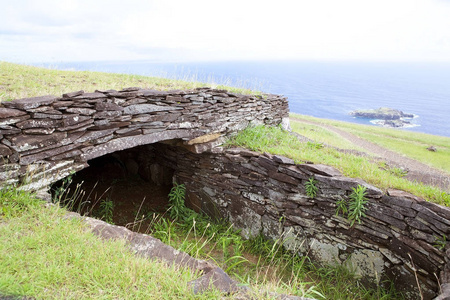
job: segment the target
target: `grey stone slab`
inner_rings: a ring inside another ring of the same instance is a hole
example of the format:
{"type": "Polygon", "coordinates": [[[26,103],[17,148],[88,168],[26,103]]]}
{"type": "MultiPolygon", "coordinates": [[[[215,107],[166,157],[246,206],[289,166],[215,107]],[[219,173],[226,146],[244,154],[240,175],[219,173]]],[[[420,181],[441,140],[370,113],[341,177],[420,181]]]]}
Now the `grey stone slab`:
{"type": "Polygon", "coordinates": [[[74,96],[73,98],[78,100],[83,99],[92,99],[107,98],[107,96],[105,94],[101,93],[93,92],[95,93],[84,93],[77,96],[74,96]]]}
{"type": "Polygon", "coordinates": [[[2,156],[2,157],[10,155],[13,152],[12,149],[7,146],[3,144],[0,144],[0,156],[2,156]]]}
{"type": "Polygon", "coordinates": [[[51,161],[56,161],[63,160],[75,157],[76,156],[78,156],[82,154],[82,151],[78,149],[73,150],[69,151],[68,151],[58,155],[53,156],[47,159],[51,161]]]}
{"type": "Polygon", "coordinates": [[[93,124],[91,124],[95,121],[93,119],[89,119],[87,120],[79,123],[73,124],[75,125],[65,127],[57,128],[58,131],[62,131],[70,133],[76,132],[81,130],[85,130],[93,126],[93,124]]]}
{"type": "Polygon", "coordinates": [[[138,91],[119,91],[119,95],[115,94],[114,95],[115,97],[124,98],[131,98],[144,96],[142,95],[144,94],[138,91]]]}
{"type": "Polygon", "coordinates": [[[64,117],[62,121],[62,126],[64,127],[68,127],[87,121],[92,120],[91,117],[87,116],[82,116],[75,114],[76,115],[72,115],[64,116],[64,117]]]}
{"type": "Polygon", "coordinates": [[[442,206],[438,204],[432,202],[424,201],[425,202],[421,202],[421,204],[437,214],[442,217],[450,220],[450,207],[442,206]]]}
{"type": "Polygon", "coordinates": [[[48,128],[57,127],[62,123],[60,120],[50,119],[29,119],[24,121],[16,123],[15,126],[16,126],[21,129],[36,128],[48,128]]]}
{"type": "Polygon", "coordinates": [[[39,112],[35,113],[32,113],[31,116],[34,119],[61,119],[63,118],[63,114],[59,111],[55,110],[53,110],[48,113],[43,113],[39,112]]]}
{"type": "Polygon", "coordinates": [[[302,170],[306,170],[323,176],[333,177],[334,176],[342,176],[341,172],[335,168],[330,166],[319,164],[300,164],[302,165],[298,165],[298,168],[302,170]]]}
{"type": "MultiPolygon", "coordinates": [[[[0,107],[0,119],[15,117],[20,116],[27,114],[25,111],[14,109],[10,108],[0,107]]],[[[2,102],[3,105],[6,102],[2,102]]]]}
{"type": "Polygon", "coordinates": [[[418,203],[413,203],[412,206],[413,209],[426,216],[427,216],[426,219],[429,220],[435,220],[442,223],[446,224],[448,226],[450,231],[450,220],[446,218],[442,217],[433,211],[423,205],[422,205],[418,203]]]}
{"type": "Polygon", "coordinates": [[[47,135],[52,134],[55,130],[55,128],[31,128],[29,129],[24,129],[22,132],[25,134],[36,134],[41,135],[45,134],[47,135]]]}
{"type": "Polygon", "coordinates": [[[190,286],[195,294],[199,294],[204,293],[208,291],[214,290],[218,290],[226,294],[235,293],[242,289],[238,286],[238,282],[232,280],[221,268],[217,267],[212,270],[201,277],[195,280],[188,283],[188,286],[190,286]]]}
{"type": "Polygon", "coordinates": [[[125,100],[127,101],[120,105],[123,105],[125,107],[133,105],[135,105],[149,102],[153,102],[156,100],[150,99],[146,100],[148,99],[136,98],[125,100]]]}
{"type": "Polygon", "coordinates": [[[41,152],[32,155],[24,156],[20,157],[20,164],[23,165],[27,165],[32,163],[36,161],[43,160],[65,152],[70,151],[77,147],[77,145],[72,144],[61,147],[55,148],[49,150],[45,150],[41,152]]]}
{"type": "Polygon", "coordinates": [[[128,92],[139,91],[142,89],[139,87],[127,87],[129,88],[124,88],[119,92],[128,92]]]}
{"type": "Polygon", "coordinates": [[[122,111],[125,109],[119,105],[112,103],[100,102],[95,104],[95,109],[98,111],[122,111]]]}
{"type": "Polygon", "coordinates": [[[226,150],[226,153],[235,154],[237,154],[246,157],[259,157],[261,154],[257,152],[248,150],[249,149],[239,148],[231,148],[226,150]]]}
{"type": "Polygon", "coordinates": [[[84,91],[82,90],[78,91],[77,91],[63,94],[63,98],[70,98],[82,95],[83,93],[84,95],[84,91]]]}
{"type": "Polygon", "coordinates": [[[304,172],[299,169],[298,169],[296,165],[289,165],[287,166],[280,166],[278,169],[278,171],[286,174],[292,177],[300,179],[307,180],[310,176],[304,172]]]}
{"type": "Polygon", "coordinates": [[[124,137],[112,140],[103,145],[99,145],[91,149],[87,152],[82,155],[81,158],[86,161],[103,155],[109,153],[126,149],[141,145],[156,143],[156,142],[173,139],[190,138],[195,137],[197,131],[189,130],[172,130],[168,131],[165,131],[154,133],[149,134],[136,137],[137,136],[124,137]]]}
{"type": "Polygon", "coordinates": [[[88,142],[92,140],[98,139],[111,134],[117,129],[115,127],[114,129],[100,130],[92,131],[88,131],[76,140],[75,139],[75,143],[81,143],[88,142]]]}
{"type": "Polygon", "coordinates": [[[94,105],[84,101],[78,101],[71,105],[72,108],[94,108],[94,105]]]}
{"type": "Polygon", "coordinates": [[[21,135],[13,137],[9,139],[12,145],[11,146],[15,151],[20,152],[33,149],[40,148],[44,148],[50,145],[56,144],[62,140],[66,137],[66,133],[58,133],[60,132],[49,135],[21,135]]]}
{"type": "Polygon", "coordinates": [[[357,188],[358,185],[366,187],[367,197],[380,198],[383,196],[383,192],[379,189],[371,185],[360,179],[354,178],[350,178],[341,176],[337,177],[331,177],[319,175],[315,175],[315,178],[320,182],[324,184],[335,188],[344,189],[350,191],[354,188],[357,188]]]}
{"type": "Polygon", "coordinates": [[[0,119],[0,126],[12,125],[25,120],[30,119],[30,116],[28,115],[24,115],[20,116],[16,116],[16,117],[0,119]]]}
{"type": "Polygon", "coordinates": [[[274,161],[280,163],[280,164],[293,165],[295,164],[294,160],[283,156],[278,155],[274,155],[273,158],[274,161]]]}
{"type": "Polygon", "coordinates": [[[118,117],[122,115],[122,112],[118,110],[112,111],[114,110],[106,110],[104,111],[100,111],[95,113],[93,116],[96,119],[107,119],[114,118],[118,117]]]}
{"type": "Polygon", "coordinates": [[[98,125],[90,127],[89,130],[95,131],[99,130],[114,129],[114,130],[122,127],[126,127],[132,124],[130,123],[132,122],[109,122],[108,124],[102,125],[98,125]]]}
{"type": "Polygon", "coordinates": [[[92,115],[97,112],[96,111],[95,109],[86,108],[78,107],[73,107],[66,109],[67,112],[76,114],[85,115],[92,115]]]}
{"type": "Polygon", "coordinates": [[[49,95],[45,96],[35,97],[19,99],[6,102],[2,102],[3,106],[10,108],[25,109],[23,110],[29,109],[36,108],[42,105],[47,105],[51,104],[57,100],[58,100],[58,97],[52,95],[49,95]]]}
{"type": "Polygon", "coordinates": [[[0,135],[11,135],[18,134],[22,131],[20,129],[14,126],[4,125],[5,126],[0,126],[0,135]]]}
{"type": "Polygon", "coordinates": [[[125,107],[124,112],[124,114],[143,114],[162,111],[165,111],[180,110],[184,108],[173,106],[162,106],[151,104],[135,104],[137,105],[132,105],[125,107]]]}

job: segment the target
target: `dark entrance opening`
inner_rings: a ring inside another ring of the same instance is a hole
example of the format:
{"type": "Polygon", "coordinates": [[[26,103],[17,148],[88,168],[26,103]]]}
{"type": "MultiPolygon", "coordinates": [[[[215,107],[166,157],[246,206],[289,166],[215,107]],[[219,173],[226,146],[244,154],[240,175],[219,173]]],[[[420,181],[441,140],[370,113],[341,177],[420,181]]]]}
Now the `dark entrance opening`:
{"type": "Polygon", "coordinates": [[[172,180],[174,173],[174,169],[161,153],[158,153],[158,143],[146,145],[112,153],[88,161],[89,167],[53,184],[51,189],[53,199],[83,215],[92,216],[120,226],[125,226],[136,231],[145,232],[155,213],[164,213],[168,208],[168,195],[172,186],[172,180]]]}

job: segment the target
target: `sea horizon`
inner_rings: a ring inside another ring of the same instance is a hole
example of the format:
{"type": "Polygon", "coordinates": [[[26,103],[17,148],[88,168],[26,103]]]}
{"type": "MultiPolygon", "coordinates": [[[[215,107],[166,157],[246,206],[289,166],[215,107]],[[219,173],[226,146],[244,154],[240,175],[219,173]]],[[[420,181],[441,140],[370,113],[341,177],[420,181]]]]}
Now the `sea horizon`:
{"type": "Polygon", "coordinates": [[[180,62],[118,61],[97,61],[95,62],[74,62],[42,63],[33,65],[62,70],[93,71],[142,75],[203,82],[212,85],[225,85],[246,88],[267,93],[280,94],[288,97],[291,112],[321,118],[337,120],[380,127],[372,120],[351,117],[349,112],[359,109],[376,109],[380,107],[388,107],[416,115],[409,126],[398,130],[418,132],[450,137],[450,86],[447,81],[450,76],[450,64],[440,63],[375,62],[262,61],[180,62]]]}

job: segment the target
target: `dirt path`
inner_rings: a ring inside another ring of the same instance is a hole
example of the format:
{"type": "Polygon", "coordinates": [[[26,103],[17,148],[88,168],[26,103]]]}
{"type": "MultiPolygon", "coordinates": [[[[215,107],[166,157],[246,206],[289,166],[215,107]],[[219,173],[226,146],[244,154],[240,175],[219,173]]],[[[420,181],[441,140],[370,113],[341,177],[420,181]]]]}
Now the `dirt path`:
{"type": "Polygon", "coordinates": [[[387,163],[408,170],[408,174],[405,178],[412,181],[418,181],[427,184],[439,187],[448,192],[450,191],[450,177],[445,173],[439,170],[424,164],[418,161],[402,155],[361,138],[355,135],[328,124],[324,124],[308,120],[299,119],[290,117],[291,122],[296,122],[309,124],[318,126],[338,134],[355,145],[360,147],[373,154],[387,161],[387,163]]]}

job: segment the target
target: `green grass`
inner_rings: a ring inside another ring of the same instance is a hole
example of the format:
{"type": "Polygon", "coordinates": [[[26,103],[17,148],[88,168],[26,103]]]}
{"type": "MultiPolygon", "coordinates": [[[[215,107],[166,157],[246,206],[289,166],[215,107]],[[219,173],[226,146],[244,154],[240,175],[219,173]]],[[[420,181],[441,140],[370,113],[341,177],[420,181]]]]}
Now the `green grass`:
{"type": "MultiPolygon", "coordinates": [[[[186,283],[199,277],[187,269],[171,267],[159,262],[151,261],[134,256],[124,245],[123,241],[102,241],[88,231],[85,225],[79,219],[64,219],[64,210],[56,206],[45,208],[42,202],[33,198],[30,194],[10,189],[1,189],[0,194],[0,295],[36,297],[38,299],[190,299],[195,298],[186,283]]],[[[197,297],[201,299],[220,298],[218,291],[197,297]]]]}
{"type": "Polygon", "coordinates": [[[299,134],[317,142],[325,144],[342,149],[345,149],[362,151],[364,150],[360,147],[356,146],[350,142],[343,138],[338,134],[319,126],[303,123],[295,122],[295,118],[290,124],[293,131],[299,133],[299,134]]]}
{"type": "Polygon", "coordinates": [[[355,134],[355,135],[393,151],[408,156],[432,167],[447,172],[450,177],[450,138],[446,137],[408,131],[364,125],[332,120],[322,119],[296,114],[291,114],[291,117],[300,119],[309,120],[315,122],[334,126],[342,130],[355,134]],[[432,152],[425,149],[432,145],[439,151],[432,152]]]}
{"type": "Polygon", "coordinates": [[[0,61],[0,101],[6,101],[15,99],[46,95],[50,94],[60,96],[65,93],[81,90],[88,92],[92,92],[96,90],[120,89],[137,86],[143,88],[160,90],[189,89],[206,86],[221,89],[226,89],[232,92],[247,94],[252,94],[257,92],[246,89],[197,82],[195,81],[186,81],[143,76],[127,74],[120,74],[84,71],[63,71],[10,63],[0,61]]]}
{"type": "Polygon", "coordinates": [[[379,145],[396,152],[407,156],[422,162],[433,167],[449,173],[450,177],[450,139],[449,137],[447,145],[441,143],[437,148],[437,152],[432,152],[427,150],[428,146],[435,145],[431,142],[427,143],[414,139],[409,139],[387,135],[381,135],[376,133],[353,130],[351,132],[360,137],[375,143],[379,144],[379,145]]]}
{"type": "Polygon", "coordinates": [[[239,146],[248,148],[255,151],[272,153],[286,156],[292,158],[297,163],[302,163],[308,161],[332,166],[342,171],[344,175],[354,178],[360,178],[373,185],[385,190],[389,188],[401,189],[442,205],[450,206],[450,195],[440,189],[419,183],[413,183],[393,173],[379,168],[379,165],[370,161],[365,157],[357,156],[347,153],[340,152],[333,148],[327,147],[319,148],[312,146],[312,143],[303,143],[295,136],[277,127],[272,127],[259,126],[255,127],[250,127],[240,132],[228,142],[228,146],[239,146]]]}

